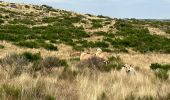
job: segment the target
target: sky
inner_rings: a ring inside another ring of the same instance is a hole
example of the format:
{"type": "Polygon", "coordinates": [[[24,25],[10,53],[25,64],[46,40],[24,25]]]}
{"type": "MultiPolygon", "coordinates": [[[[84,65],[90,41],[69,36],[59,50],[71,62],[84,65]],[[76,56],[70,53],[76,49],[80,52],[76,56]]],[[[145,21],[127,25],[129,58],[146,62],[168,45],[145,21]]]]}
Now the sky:
{"type": "Polygon", "coordinates": [[[14,2],[21,3],[34,4],[43,5],[43,4],[51,6],[58,9],[62,9],[76,12],[85,14],[87,13],[96,15],[100,15],[109,16],[113,18],[127,18],[146,19],[170,19],[170,0],[0,0],[3,1],[14,2]]]}

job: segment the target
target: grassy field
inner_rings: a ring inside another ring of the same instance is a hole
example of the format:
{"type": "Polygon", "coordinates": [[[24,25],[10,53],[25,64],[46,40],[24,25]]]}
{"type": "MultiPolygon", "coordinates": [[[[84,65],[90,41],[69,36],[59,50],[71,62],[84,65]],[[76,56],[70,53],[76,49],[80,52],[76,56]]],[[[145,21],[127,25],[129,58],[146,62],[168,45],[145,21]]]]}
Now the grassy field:
{"type": "Polygon", "coordinates": [[[96,16],[89,14],[79,14],[63,10],[55,9],[46,5],[39,6],[35,5],[26,5],[16,4],[15,8],[11,7],[11,3],[0,2],[0,80],[0,99],[3,100],[170,100],[170,40],[169,36],[170,22],[132,19],[116,19],[101,15],[96,16]],[[100,48],[109,55],[109,62],[107,65],[103,63],[103,59],[94,58],[90,60],[80,61],[80,54],[83,52],[95,53],[97,48],[100,48]],[[136,75],[130,75],[120,71],[124,64],[131,64],[136,69],[136,75]],[[151,32],[150,28],[157,29],[151,32]]]}

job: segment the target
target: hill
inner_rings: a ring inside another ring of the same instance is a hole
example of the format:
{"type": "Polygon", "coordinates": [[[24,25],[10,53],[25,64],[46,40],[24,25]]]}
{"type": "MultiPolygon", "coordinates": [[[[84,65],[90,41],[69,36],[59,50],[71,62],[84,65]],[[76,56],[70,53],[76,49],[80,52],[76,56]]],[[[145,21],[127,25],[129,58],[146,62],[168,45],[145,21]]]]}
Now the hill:
{"type": "Polygon", "coordinates": [[[16,100],[20,99],[23,100],[32,99],[53,100],[57,99],[62,100],[139,100],[153,100],[157,99],[170,100],[170,91],[167,89],[170,88],[170,42],[170,22],[165,20],[153,20],[123,19],[111,18],[103,15],[79,14],[74,12],[56,9],[46,5],[30,5],[4,2],[0,2],[0,63],[1,67],[0,72],[1,79],[0,86],[0,98],[7,100],[16,100]],[[105,52],[110,55],[110,63],[107,65],[96,64],[99,60],[94,59],[93,64],[89,62],[81,62],[79,59],[81,52],[95,53],[97,48],[101,48],[105,52]],[[137,71],[137,75],[132,77],[127,75],[121,74],[120,70],[123,64],[132,64],[137,71]],[[90,69],[94,63],[97,70],[90,69]]]}

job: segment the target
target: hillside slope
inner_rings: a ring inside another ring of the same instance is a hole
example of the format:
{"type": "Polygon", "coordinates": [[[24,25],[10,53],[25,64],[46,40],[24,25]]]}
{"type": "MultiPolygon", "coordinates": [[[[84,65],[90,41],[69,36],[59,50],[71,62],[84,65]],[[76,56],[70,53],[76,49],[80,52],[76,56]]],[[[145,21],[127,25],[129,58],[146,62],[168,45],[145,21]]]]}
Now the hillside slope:
{"type": "Polygon", "coordinates": [[[120,19],[99,15],[97,16],[89,14],[79,14],[74,12],[56,9],[46,5],[36,6],[38,5],[15,4],[17,3],[0,2],[0,82],[0,98],[3,100],[29,100],[33,99],[52,100],[133,100],[170,100],[170,59],[170,22],[166,21],[145,20],[129,19],[120,19]],[[100,48],[109,55],[109,65],[104,65],[100,60],[93,58],[92,62],[88,61],[80,61],[79,57],[82,52],[95,53],[97,48],[100,48]],[[120,71],[124,64],[131,64],[137,72],[136,76],[130,76],[120,71]]]}
{"type": "MultiPolygon", "coordinates": [[[[159,53],[170,53],[170,49],[169,31],[169,22],[153,21],[142,21],[133,19],[125,20],[114,19],[107,17],[99,15],[100,16],[94,16],[89,14],[83,15],[75,13],[57,9],[44,5],[40,6],[34,5],[28,5],[11,3],[1,2],[0,7],[0,20],[1,24],[0,33],[0,40],[18,46],[17,51],[21,49],[33,48],[32,51],[37,51],[40,47],[44,52],[49,52],[49,54],[55,54],[51,52],[57,52],[57,55],[62,55],[66,58],[70,58],[69,56],[77,53],[81,51],[95,52],[95,48],[99,47],[108,52],[112,54],[116,54],[119,53],[120,57],[124,52],[129,54],[132,53],[138,56],[138,52],[147,54],[143,55],[145,59],[139,56],[138,58],[143,60],[147,66],[152,62],[167,62],[170,55],[166,54],[167,57],[162,57],[165,59],[159,59],[162,54],[159,53]],[[158,60],[152,60],[147,63],[147,60],[156,58],[148,55],[153,51],[158,60]],[[66,54],[61,54],[60,52],[64,51],[69,52],[66,54]]],[[[8,52],[16,52],[12,49],[6,50],[7,46],[5,50],[1,50],[2,54],[6,54],[8,52]]],[[[130,59],[133,63],[133,55],[130,55],[126,58],[123,55],[122,59],[130,59]]],[[[1,45],[6,46],[5,42],[1,42],[1,45]]],[[[141,66],[136,64],[134,65],[141,66]]],[[[48,53],[41,53],[46,54],[48,53]]],[[[3,55],[0,56],[3,57],[3,55]]]]}

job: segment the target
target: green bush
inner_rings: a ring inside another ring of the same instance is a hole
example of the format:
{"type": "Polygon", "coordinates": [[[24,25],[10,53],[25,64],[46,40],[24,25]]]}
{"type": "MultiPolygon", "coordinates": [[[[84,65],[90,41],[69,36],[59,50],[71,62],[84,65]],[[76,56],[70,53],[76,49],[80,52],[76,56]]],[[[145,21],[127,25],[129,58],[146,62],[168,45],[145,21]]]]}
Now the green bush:
{"type": "Polygon", "coordinates": [[[158,100],[152,96],[148,95],[144,96],[139,96],[139,97],[135,95],[135,94],[131,92],[130,94],[126,96],[125,100],[158,100]]]}
{"type": "Polygon", "coordinates": [[[98,96],[97,100],[108,100],[107,95],[104,91],[100,96],[98,96]]]}
{"type": "Polygon", "coordinates": [[[50,95],[46,95],[45,98],[45,100],[56,100],[56,98],[55,97],[50,95]]]}
{"type": "Polygon", "coordinates": [[[5,47],[2,45],[0,45],[0,49],[3,49],[5,47]]]}
{"type": "Polygon", "coordinates": [[[109,47],[109,44],[103,41],[98,41],[94,43],[94,47],[107,48],[109,47]]]}
{"type": "Polygon", "coordinates": [[[152,63],[154,64],[151,64],[150,68],[155,71],[155,75],[159,78],[165,80],[167,80],[169,76],[168,74],[168,70],[170,70],[170,65],[168,64],[163,65],[156,63],[152,63]]]}
{"type": "Polygon", "coordinates": [[[118,47],[129,48],[133,48],[133,50],[138,51],[142,53],[151,52],[157,52],[166,53],[170,53],[170,39],[168,39],[162,36],[154,35],[150,35],[148,29],[146,29],[140,26],[136,25],[132,25],[130,22],[121,20],[119,21],[117,21],[115,25],[119,31],[118,33],[117,31],[117,35],[122,36],[124,37],[120,39],[118,38],[114,40],[109,40],[112,44],[114,48],[120,48],[118,47]]]}
{"type": "Polygon", "coordinates": [[[167,72],[169,71],[166,70],[160,69],[157,71],[155,71],[155,75],[159,78],[163,80],[167,80],[169,76],[167,72]]]}
{"type": "Polygon", "coordinates": [[[25,52],[20,55],[22,56],[27,59],[27,60],[31,62],[40,60],[41,58],[41,57],[40,53],[36,53],[34,54],[30,52],[25,52]]]}
{"type": "Polygon", "coordinates": [[[19,46],[31,48],[40,48],[40,44],[36,42],[32,41],[21,41],[23,42],[15,43],[19,46]]]}
{"type": "Polygon", "coordinates": [[[102,31],[99,31],[97,32],[92,33],[99,36],[103,36],[107,35],[107,33],[102,31]]]}
{"type": "Polygon", "coordinates": [[[53,50],[57,51],[58,49],[58,47],[53,45],[54,44],[45,44],[43,45],[45,49],[49,50],[53,50]]]}
{"type": "Polygon", "coordinates": [[[109,65],[108,63],[107,67],[108,70],[115,69],[120,70],[122,68],[123,64],[122,59],[121,61],[120,57],[113,57],[113,56],[109,58],[109,65]]]}
{"type": "Polygon", "coordinates": [[[35,62],[34,63],[32,67],[33,71],[40,71],[38,70],[45,71],[50,71],[52,68],[57,67],[63,67],[67,68],[68,66],[67,62],[64,60],[60,59],[56,57],[48,57],[46,58],[45,58],[35,62]]]}
{"type": "Polygon", "coordinates": [[[166,33],[170,34],[170,29],[165,31],[167,32],[166,33]]]}
{"type": "Polygon", "coordinates": [[[30,19],[14,19],[13,21],[9,21],[10,24],[24,24],[31,25],[35,25],[35,21],[34,21],[30,19]]]}
{"type": "Polygon", "coordinates": [[[156,70],[157,69],[170,70],[170,64],[161,65],[161,64],[156,63],[152,63],[150,67],[151,69],[156,70]]]}
{"type": "Polygon", "coordinates": [[[93,19],[92,22],[92,28],[102,28],[103,27],[102,22],[104,20],[97,20],[93,19]]]}
{"type": "Polygon", "coordinates": [[[4,84],[3,86],[2,84],[2,88],[3,90],[5,95],[4,96],[8,98],[6,99],[18,100],[22,97],[21,96],[22,89],[18,87],[6,84],[4,84]]]}
{"type": "Polygon", "coordinates": [[[0,24],[4,23],[4,20],[2,19],[0,19],[0,24]]]}

